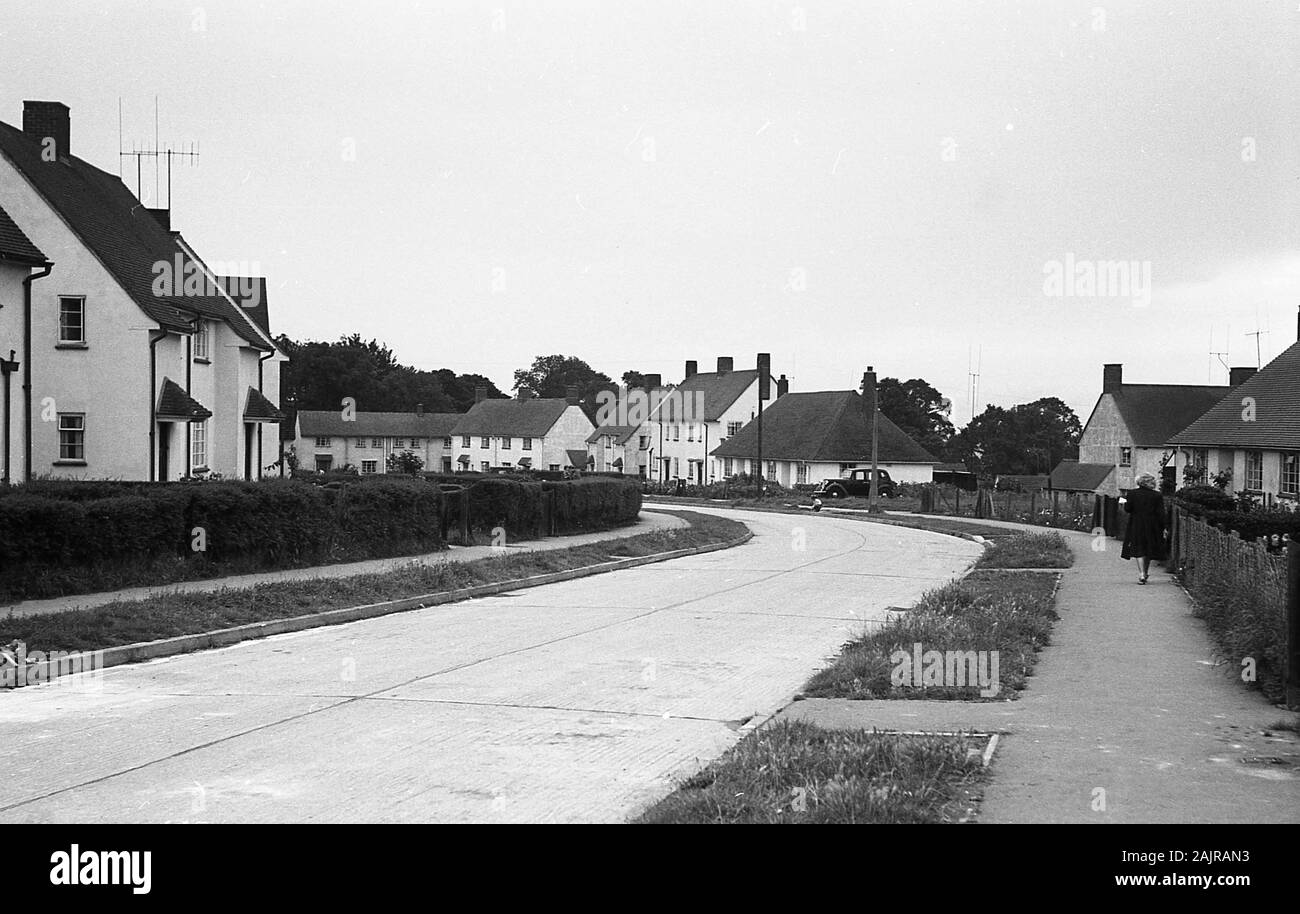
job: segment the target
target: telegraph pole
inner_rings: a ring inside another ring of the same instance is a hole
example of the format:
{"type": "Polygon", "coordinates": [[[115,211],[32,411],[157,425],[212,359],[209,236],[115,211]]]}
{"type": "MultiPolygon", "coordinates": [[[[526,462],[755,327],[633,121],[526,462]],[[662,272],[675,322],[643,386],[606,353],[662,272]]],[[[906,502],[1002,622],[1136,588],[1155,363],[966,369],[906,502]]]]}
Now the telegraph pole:
{"type": "Polygon", "coordinates": [[[863,379],[863,394],[867,413],[871,428],[871,474],[868,509],[869,513],[879,513],[878,468],[878,398],[876,374],[872,365],[868,367],[863,379]]]}
{"type": "Polygon", "coordinates": [[[758,376],[758,409],[757,424],[758,444],[757,448],[758,464],[759,496],[763,495],[763,484],[764,476],[762,456],[763,405],[765,400],[770,399],[770,353],[758,353],[756,365],[758,376]]]}

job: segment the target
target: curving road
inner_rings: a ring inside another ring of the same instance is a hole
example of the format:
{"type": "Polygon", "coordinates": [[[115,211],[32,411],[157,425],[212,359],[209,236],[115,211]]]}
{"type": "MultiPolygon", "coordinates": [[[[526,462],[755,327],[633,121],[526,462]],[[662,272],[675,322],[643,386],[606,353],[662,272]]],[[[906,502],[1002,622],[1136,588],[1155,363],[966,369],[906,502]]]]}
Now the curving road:
{"type": "Polygon", "coordinates": [[[837,518],[721,511],[746,523],[757,535],[742,547],[589,578],[108,670],[94,690],[41,686],[0,694],[0,810],[8,822],[362,822],[620,821],[669,790],[674,780],[733,745],[743,720],[775,710],[846,638],[963,570],[981,551],[973,542],[925,532],[837,518]]]}

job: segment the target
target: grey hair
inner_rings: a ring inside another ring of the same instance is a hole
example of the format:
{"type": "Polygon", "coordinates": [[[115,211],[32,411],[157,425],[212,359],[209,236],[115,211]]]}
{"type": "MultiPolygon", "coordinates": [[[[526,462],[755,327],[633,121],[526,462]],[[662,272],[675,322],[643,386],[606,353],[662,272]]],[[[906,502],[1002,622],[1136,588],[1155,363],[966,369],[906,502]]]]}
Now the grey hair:
{"type": "Polygon", "coordinates": [[[1136,482],[1138,486],[1155,489],[1156,485],[1156,478],[1151,474],[1143,474],[1137,478],[1136,482]]]}

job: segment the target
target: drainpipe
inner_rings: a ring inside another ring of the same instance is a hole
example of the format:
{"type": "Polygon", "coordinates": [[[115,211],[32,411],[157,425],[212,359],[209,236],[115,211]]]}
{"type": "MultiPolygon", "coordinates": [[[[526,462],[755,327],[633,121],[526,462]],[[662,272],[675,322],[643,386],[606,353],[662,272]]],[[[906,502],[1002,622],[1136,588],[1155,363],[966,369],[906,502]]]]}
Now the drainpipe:
{"type": "Polygon", "coordinates": [[[29,274],[23,281],[24,293],[23,338],[24,353],[23,364],[24,426],[25,430],[24,447],[24,482],[30,482],[32,471],[32,427],[31,370],[32,361],[31,326],[32,295],[31,282],[49,275],[55,265],[51,262],[47,262],[38,268],[38,272],[29,274]]]}
{"type": "Polygon", "coordinates": [[[149,480],[153,482],[157,481],[157,454],[156,441],[157,429],[156,410],[157,404],[156,393],[157,389],[156,370],[156,344],[168,336],[167,331],[160,328],[149,331],[150,371],[149,412],[150,419],[149,436],[149,480]]]}
{"type": "MultiPolygon", "coordinates": [[[[263,457],[263,422],[257,422],[257,458],[258,464],[256,474],[257,479],[262,479],[262,466],[261,461],[263,457]]],[[[258,392],[263,393],[263,370],[264,362],[275,355],[275,351],[273,350],[258,358],[258,392]]],[[[277,423],[277,438],[279,441],[279,427],[277,423]]]]}

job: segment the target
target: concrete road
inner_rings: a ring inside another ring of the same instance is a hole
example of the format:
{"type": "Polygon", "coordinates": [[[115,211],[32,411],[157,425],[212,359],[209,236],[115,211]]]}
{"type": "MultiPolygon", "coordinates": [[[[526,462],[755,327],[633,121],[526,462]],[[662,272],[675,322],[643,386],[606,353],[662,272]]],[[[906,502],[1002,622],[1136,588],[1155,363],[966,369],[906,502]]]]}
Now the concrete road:
{"type": "Polygon", "coordinates": [[[8,822],[379,822],[620,821],[670,790],[674,781],[732,746],[745,719],[774,710],[851,635],[962,571],[981,551],[975,543],[927,532],[833,518],[718,511],[746,522],[757,536],[734,549],[564,583],[107,670],[97,685],[72,689],[56,684],[0,693],[0,810],[8,822]]]}

